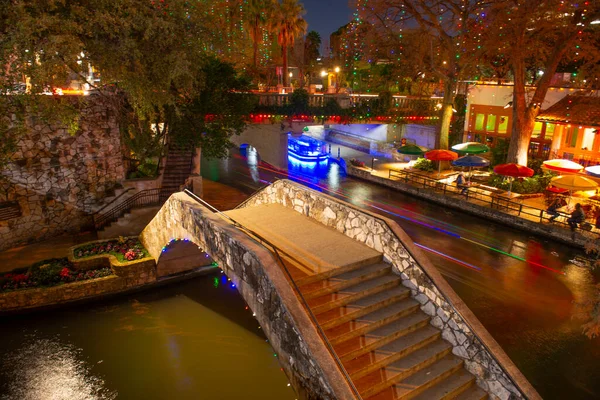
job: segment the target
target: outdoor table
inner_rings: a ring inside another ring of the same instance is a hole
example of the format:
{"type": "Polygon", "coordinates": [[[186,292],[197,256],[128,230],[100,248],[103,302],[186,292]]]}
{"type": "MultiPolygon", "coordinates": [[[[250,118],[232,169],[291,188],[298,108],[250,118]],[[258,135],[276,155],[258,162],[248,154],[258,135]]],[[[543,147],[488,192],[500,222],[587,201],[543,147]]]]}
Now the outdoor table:
{"type": "Polygon", "coordinates": [[[520,199],[520,194],[512,192],[499,191],[493,194],[493,200],[496,205],[498,209],[509,209],[511,204],[520,199]]]}

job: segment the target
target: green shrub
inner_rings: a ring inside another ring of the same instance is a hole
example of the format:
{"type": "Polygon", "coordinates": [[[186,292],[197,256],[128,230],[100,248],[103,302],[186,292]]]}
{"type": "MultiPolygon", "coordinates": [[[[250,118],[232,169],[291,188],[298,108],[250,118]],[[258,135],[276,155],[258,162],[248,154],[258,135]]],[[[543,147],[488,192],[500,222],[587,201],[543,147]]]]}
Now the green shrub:
{"type": "Polygon", "coordinates": [[[60,272],[63,268],[71,266],[66,258],[61,259],[51,259],[36,263],[30,267],[28,273],[32,282],[34,282],[36,286],[50,286],[61,281],[60,272]]]}
{"type": "MultiPolygon", "coordinates": [[[[551,179],[555,175],[551,174],[545,174],[541,175],[535,175],[530,178],[515,178],[512,185],[512,192],[522,194],[542,193],[549,184],[551,179]]],[[[505,190],[508,190],[510,186],[510,181],[502,175],[493,174],[488,182],[489,185],[505,190]]]]}
{"type": "Polygon", "coordinates": [[[434,170],[434,163],[430,160],[423,158],[418,158],[414,164],[413,167],[415,169],[430,172],[434,170]]]}

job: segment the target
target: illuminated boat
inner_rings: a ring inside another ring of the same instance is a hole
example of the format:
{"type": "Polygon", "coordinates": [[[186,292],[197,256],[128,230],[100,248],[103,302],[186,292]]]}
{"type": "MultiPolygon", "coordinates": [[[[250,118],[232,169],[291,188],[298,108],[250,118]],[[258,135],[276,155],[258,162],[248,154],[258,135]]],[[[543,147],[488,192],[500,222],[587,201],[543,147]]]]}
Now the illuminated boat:
{"type": "Polygon", "coordinates": [[[325,162],[330,158],[327,150],[327,143],[308,136],[303,135],[295,137],[288,135],[288,157],[290,160],[294,159],[298,161],[318,163],[325,162]]]}

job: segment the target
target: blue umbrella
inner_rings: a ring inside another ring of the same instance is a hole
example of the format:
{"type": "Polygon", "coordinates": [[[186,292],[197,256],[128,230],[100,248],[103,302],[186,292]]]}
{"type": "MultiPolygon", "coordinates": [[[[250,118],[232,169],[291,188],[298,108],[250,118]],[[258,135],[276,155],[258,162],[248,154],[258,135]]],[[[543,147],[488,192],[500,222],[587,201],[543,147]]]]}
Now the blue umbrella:
{"type": "Polygon", "coordinates": [[[489,165],[489,161],[482,157],[474,155],[467,155],[469,156],[464,156],[457,159],[451,163],[456,166],[469,167],[484,167],[489,165]]]}
{"type": "Polygon", "coordinates": [[[465,167],[469,167],[469,183],[471,175],[470,173],[472,167],[484,167],[489,165],[489,161],[482,157],[474,155],[468,155],[459,158],[452,162],[453,165],[458,166],[465,167]]]}

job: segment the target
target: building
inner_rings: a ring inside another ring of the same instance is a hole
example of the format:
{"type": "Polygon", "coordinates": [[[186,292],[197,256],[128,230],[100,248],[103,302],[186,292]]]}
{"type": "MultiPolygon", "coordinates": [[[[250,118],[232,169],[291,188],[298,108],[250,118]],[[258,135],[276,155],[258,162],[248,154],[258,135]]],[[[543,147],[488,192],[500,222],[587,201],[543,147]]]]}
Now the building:
{"type": "Polygon", "coordinates": [[[580,92],[565,97],[538,115],[537,122],[547,128],[552,126],[552,142],[551,151],[553,157],[573,160],[585,166],[600,164],[600,107],[600,95],[580,92]]]}
{"type": "MultiPolygon", "coordinates": [[[[496,146],[510,138],[513,110],[512,105],[513,85],[483,84],[476,84],[468,86],[467,93],[467,110],[465,120],[465,141],[473,141],[485,143],[491,147],[496,146]]],[[[584,146],[577,149],[583,139],[583,133],[579,134],[576,130],[574,147],[566,147],[566,143],[561,142],[565,128],[570,123],[562,122],[569,119],[566,113],[553,113],[554,117],[545,117],[545,112],[566,97],[589,97],[587,96],[572,96],[579,93],[585,93],[580,89],[551,87],[548,92],[541,107],[542,111],[536,120],[529,146],[528,156],[532,158],[540,158],[545,159],[559,157],[565,152],[573,157],[583,155],[588,158],[600,158],[600,142],[594,146],[589,145],[589,132],[584,146]],[[586,146],[588,150],[580,150],[586,146]]],[[[577,124],[571,121],[571,125],[588,126],[587,121],[578,121],[577,124]]],[[[534,87],[528,87],[526,91],[533,96],[534,87]]],[[[581,118],[586,118],[584,113],[580,111],[581,118]]],[[[585,108],[582,102],[580,107],[585,108]]]]}

